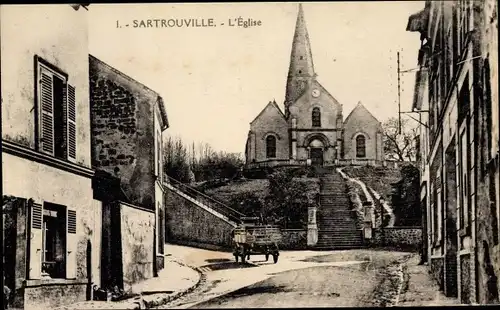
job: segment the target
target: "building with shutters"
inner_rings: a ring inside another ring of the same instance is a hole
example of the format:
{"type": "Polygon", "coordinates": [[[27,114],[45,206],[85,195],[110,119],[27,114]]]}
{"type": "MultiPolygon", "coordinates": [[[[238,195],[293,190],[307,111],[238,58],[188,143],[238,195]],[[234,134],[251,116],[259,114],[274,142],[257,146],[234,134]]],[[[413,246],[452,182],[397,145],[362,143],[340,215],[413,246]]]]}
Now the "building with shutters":
{"type": "Polygon", "coordinates": [[[12,291],[11,305],[15,307],[34,309],[39,308],[48,309],[62,302],[69,303],[86,299],[89,281],[100,285],[101,203],[93,199],[92,180],[94,173],[91,166],[91,131],[89,101],[89,76],[87,18],[88,11],[80,5],[48,5],[44,6],[2,6],[0,11],[1,21],[2,126],[3,218],[6,224],[4,232],[5,238],[4,267],[6,282],[12,291]]]}
{"type": "Polygon", "coordinates": [[[342,106],[319,82],[314,68],[310,43],[303,9],[300,3],[291,49],[290,62],[285,92],[284,113],[275,101],[269,102],[251,123],[246,144],[246,165],[248,169],[284,165],[331,165],[355,163],[360,164],[378,164],[384,162],[383,138],[383,130],[381,124],[360,101],[344,121],[342,106]]]}
{"type": "Polygon", "coordinates": [[[103,201],[103,211],[106,215],[103,224],[103,232],[105,236],[103,264],[102,269],[103,287],[112,287],[116,285],[127,290],[131,284],[151,277],[164,266],[165,221],[164,194],[162,185],[162,135],[169,125],[162,97],[156,92],[91,55],[89,59],[92,144],[92,166],[101,172],[101,176],[108,175],[107,179],[115,179],[115,189],[111,191],[95,186],[95,198],[103,201]],[[112,191],[117,194],[109,196],[112,191]]]}
{"type": "Polygon", "coordinates": [[[421,33],[421,46],[418,59],[419,69],[416,76],[413,110],[420,113],[420,134],[418,159],[421,172],[421,201],[424,213],[424,254],[431,273],[447,296],[458,297],[463,304],[500,304],[500,250],[499,153],[498,64],[498,1],[480,1],[462,0],[457,1],[426,1],[423,10],[410,16],[407,30],[421,33]]]}
{"type": "Polygon", "coordinates": [[[165,217],[163,201],[161,150],[162,133],[169,126],[162,98],[155,92],[89,54],[88,46],[87,9],[81,5],[46,5],[42,6],[2,6],[0,11],[2,47],[1,69],[2,75],[2,146],[4,246],[4,260],[6,285],[11,289],[10,304],[14,308],[47,309],[92,298],[93,286],[110,290],[116,286],[127,291],[134,284],[157,275],[164,264],[165,217]],[[15,36],[15,40],[3,41],[15,36]]]}

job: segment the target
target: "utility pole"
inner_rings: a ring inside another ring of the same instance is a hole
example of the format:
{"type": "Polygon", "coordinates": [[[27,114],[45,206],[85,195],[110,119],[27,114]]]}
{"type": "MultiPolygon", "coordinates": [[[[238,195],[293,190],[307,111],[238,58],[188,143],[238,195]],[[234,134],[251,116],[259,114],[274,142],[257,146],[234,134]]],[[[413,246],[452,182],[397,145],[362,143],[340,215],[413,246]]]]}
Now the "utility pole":
{"type": "Polygon", "coordinates": [[[401,98],[400,73],[401,75],[400,66],[400,54],[398,50],[397,55],[397,73],[398,93],[398,134],[401,134],[401,104],[400,102],[401,98]]]}

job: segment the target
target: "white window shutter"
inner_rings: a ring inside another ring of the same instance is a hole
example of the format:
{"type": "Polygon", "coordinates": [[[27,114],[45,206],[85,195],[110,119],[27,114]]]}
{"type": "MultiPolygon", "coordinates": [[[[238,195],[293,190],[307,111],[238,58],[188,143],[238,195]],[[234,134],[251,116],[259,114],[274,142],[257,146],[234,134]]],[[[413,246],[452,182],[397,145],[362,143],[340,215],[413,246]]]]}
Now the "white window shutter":
{"type": "Polygon", "coordinates": [[[67,132],[66,138],[67,146],[67,156],[68,160],[73,162],[76,161],[76,110],[75,89],[73,86],[68,84],[67,87],[66,108],[67,118],[66,116],[67,124],[67,128],[66,132],[67,132]]]}
{"type": "Polygon", "coordinates": [[[67,249],[66,262],[66,278],[71,279],[75,279],[76,277],[77,263],[76,259],[77,243],[78,243],[77,236],[77,218],[75,210],[68,209],[67,214],[67,244],[66,251],[67,249]]]}
{"type": "Polygon", "coordinates": [[[29,216],[29,232],[30,230],[29,239],[29,270],[28,279],[40,279],[41,277],[42,264],[43,244],[43,207],[41,204],[37,204],[30,200],[28,204],[29,216]]]}
{"type": "Polygon", "coordinates": [[[40,68],[39,93],[40,98],[39,101],[40,114],[39,118],[40,126],[39,136],[40,150],[45,153],[52,155],[54,155],[54,128],[53,105],[53,77],[51,73],[46,70],[42,67],[38,67],[40,68]]]}

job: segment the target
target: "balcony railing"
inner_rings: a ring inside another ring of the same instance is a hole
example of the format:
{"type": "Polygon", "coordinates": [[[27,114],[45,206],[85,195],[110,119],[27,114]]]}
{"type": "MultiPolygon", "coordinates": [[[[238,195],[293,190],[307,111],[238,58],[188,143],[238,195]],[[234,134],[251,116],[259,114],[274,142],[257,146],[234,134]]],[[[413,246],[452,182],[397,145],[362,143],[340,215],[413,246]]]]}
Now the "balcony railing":
{"type": "Polygon", "coordinates": [[[247,216],[240,212],[229,207],[223,203],[205,194],[204,194],[190,186],[179,181],[171,177],[167,176],[167,182],[177,189],[185,194],[209,207],[214,210],[225,216],[232,221],[238,223],[242,222],[241,218],[247,216]]]}

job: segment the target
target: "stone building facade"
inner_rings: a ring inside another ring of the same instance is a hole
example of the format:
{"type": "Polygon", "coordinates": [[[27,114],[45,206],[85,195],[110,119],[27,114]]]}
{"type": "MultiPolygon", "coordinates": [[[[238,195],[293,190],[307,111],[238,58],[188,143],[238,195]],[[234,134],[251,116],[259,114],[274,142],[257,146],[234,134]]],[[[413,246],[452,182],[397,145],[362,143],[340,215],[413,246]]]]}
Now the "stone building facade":
{"type": "Polygon", "coordinates": [[[2,119],[2,167],[4,236],[4,268],[6,283],[12,292],[10,300],[12,306],[22,308],[51,308],[63,300],[69,303],[86,299],[88,283],[94,281],[99,286],[101,231],[101,203],[93,199],[92,184],[90,122],[89,100],[87,10],[79,5],[50,5],[46,6],[2,6],[0,12],[1,25],[2,119]]]}
{"type": "Polygon", "coordinates": [[[384,154],[382,146],[382,125],[360,102],[344,121],[343,117],[342,106],[319,82],[314,68],[308,32],[306,26],[302,4],[299,8],[292,45],[289,69],[285,93],[284,114],[275,101],[269,103],[250,124],[250,129],[246,144],[246,159],[247,167],[259,167],[264,166],[305,164],[322,165],[329,165],[338,164],[343,161],[380,162],[384,160],[384,154]]]}
{"type": "Polygon", "coordinates": [[[462,303],[499,304],[500,249],[499,238],[500,230],[499,173],[498,49],[497,1],[427,1],[423,10],[410,17],[407,30],[420,32],[422,41],[418,62],[420,66],[416,81],[413,109],[420,112],[420,121],[427,126],[420,126],[419,161],[421,172],[421,201],[425,209],[424,254],[430,266],[431,272],[447,295],[458,297],[462,303]]]}
{"type": "MultiPolygon", "coordinates": [[[[105,208],[120,208],[109,212],[119,212],[118,218],[127,221],[123,214],[137,212],[127,209],[132,208],[152,213],[155,219],[152,227],[138,231],[148,232],[152,235],[135,234],[135,240],[129,240],[130,245],[128,255],[139,263],[147,262],[148,267],[139,278],[128,281],[126,276],[120,285],[125,287],[139,279],[150,277],[164,266],[165,214],[164,194],[162,184],[162,159],[161,150],[163,133],[168,127],[168,120],[162,98],[159,94],[93,56],[89,56],[92,145],[92,164],[94,168],[105,172],[119,180],[119,186],[125,197],[125,201],[118,203],[113,199],[109,199],[110,204],[106,204],[105,208]],[[154,240],[155,245],[145,247],[142,243],[143,238],[154,240]]],[[[140,211],[134,218],[135,224],[149,227],[150,217],[140,211]]],[[[127,231],[123,231],[114,238],[115,242],[126,242],[127,231]]],[[[128,272],[125,261],[127,253],[123,252],[122,269],[124,273],[128,272]]]]}

